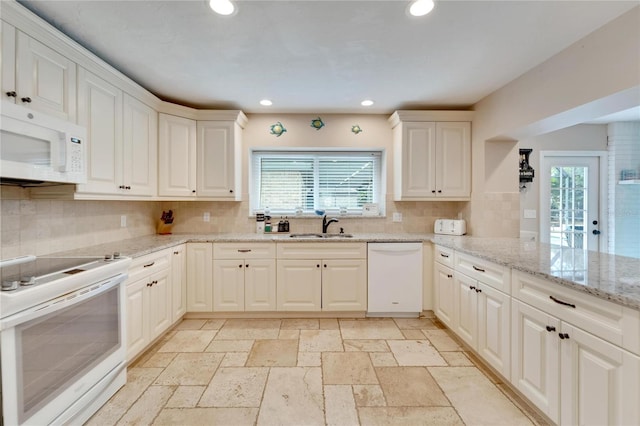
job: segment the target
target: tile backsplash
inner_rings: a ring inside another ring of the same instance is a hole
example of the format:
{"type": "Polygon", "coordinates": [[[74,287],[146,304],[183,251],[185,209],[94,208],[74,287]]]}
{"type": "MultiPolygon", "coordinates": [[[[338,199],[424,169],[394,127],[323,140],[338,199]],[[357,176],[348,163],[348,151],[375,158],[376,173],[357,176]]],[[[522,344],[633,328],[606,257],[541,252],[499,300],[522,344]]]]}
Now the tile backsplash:
{"type": "MultiPolygon", "coordinates": [[[[248,202],[154,201],[69,201],[30,199],[28,190],[17,187],[0,186],[0,257],[4,259],[25,254],[42,255],[152,234],[156,232],[157,222],[163,210],[173,209],[175,218],[173,233],[255,233],[255,219],[248,216],[248,202]],[[204,222],[203,215],[206,211],[210,213],[210,222],[204,222]],[[121,227],[121,215],[126,215],[126,227],[121,227]]],[[[455,218],[463,211],[467,203],[461,202],[394,202],[389,195],[387,202],[387,216],[383,218],[342,217],[339,223],[331,225],[330,232],[338,232],[341,226],[348,233],[406,233],[432,233],[435,218],[455,218]],[[402,222],[394,223],[392,217],[394,212],[402,213],[402,222]]],[[[321,232],[321,222],[319,218],[289,218],[292,233],[321,232]]],[[[279,217],[274,217],[273,222],[277,224],[279,217]]]]}
{"type": "Polygon", "coordinates": [[[2,259],[28,254],[41,255],[89,246],[105,242],[111,242],[155,233],[156,224],[154,218],[160,215],[161,210],[159,202],[90,201],[29,200],[28,189],[8,186],[0,186],[0,220],[1,250],[0,255],[2,259]],[[126,227],[121,227],[121,215],[126,215],[126,227]]]}

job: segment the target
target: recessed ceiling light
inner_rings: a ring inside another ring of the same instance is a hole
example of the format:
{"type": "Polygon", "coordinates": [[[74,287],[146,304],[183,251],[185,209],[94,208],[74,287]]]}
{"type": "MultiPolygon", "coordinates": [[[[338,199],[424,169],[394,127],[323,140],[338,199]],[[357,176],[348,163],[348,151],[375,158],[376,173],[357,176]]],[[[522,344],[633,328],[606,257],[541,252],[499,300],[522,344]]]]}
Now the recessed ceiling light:
{"type": "Polygon", "coordinates": [[[431,12],[435,5],[433,0],[415,0],[409,8],[409,13],[413,16],[423,16],[431,12]]]}
{"type": "Polygon", "coordinates": [[[272,101],[271,101],[267,99],[264,99],[259,102],[261,104],[259,105],[266,106],[270,106],[272,105],[272,101]]]}
{"type": "Polygon", "coordinates": [[[371,106],[375,103],[371,100],[363,100],[361,103],[361,105],[366,107],[371,106]]]}
{"type": "Polygon", "coordinates": [[[230,15],[234,13],[235,7],[233,3],[229,0],[210,0],[209,3],[210,8],[215,12],[221,15],[230,15]]]}

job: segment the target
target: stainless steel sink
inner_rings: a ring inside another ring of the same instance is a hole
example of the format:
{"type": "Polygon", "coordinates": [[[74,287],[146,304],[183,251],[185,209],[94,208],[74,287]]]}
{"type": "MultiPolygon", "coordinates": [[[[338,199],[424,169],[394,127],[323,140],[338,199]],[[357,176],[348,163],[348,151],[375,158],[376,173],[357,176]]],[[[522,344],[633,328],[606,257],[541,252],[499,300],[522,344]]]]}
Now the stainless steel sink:
{"type": "Polygon", "coordinates": [[[351,234],[344,234],[346,233],[338,234],[333,234],[325,233],[327,234],[319,233],[303,233],[299,234],[290,234],[290,238],[307,238],[311,239],[320,238],[351,238],[354,236],[351,234]]]}

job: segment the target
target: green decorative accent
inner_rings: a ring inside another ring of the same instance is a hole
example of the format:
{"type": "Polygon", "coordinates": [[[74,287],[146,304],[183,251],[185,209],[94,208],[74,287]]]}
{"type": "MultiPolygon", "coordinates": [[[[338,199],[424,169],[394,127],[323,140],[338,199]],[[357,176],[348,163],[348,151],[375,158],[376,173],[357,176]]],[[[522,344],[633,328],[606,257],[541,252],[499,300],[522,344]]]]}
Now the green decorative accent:
{"type": "Polygon", "coordinates": [[[320,117],[316,117],[318,118],[311,120],[311,127],[315,128],[316,130],[320,130],[321,128],[325,126],[325,125],[321,118],[320,117]]]}
{"type": "Polygon", "coordinates": [[[356,124],[357,125],[353,125],[351,129],[352,132],[357,135],[363,131],[361,127],[360,126],[356,124]]]}
{"type": "Polygon", "coordinates": [[[271,134],[277,136],[275,137],[280,137],[281,135],[287,131],[283,124],[280,122],[278,122],[270,126],[270,132],[271,134]]]}

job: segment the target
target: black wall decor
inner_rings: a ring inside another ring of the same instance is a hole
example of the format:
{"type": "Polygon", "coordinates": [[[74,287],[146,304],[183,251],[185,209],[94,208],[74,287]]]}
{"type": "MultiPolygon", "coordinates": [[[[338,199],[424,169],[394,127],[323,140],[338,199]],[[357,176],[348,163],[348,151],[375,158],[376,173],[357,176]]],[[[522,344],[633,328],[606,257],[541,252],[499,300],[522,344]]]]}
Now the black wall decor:
{"type": "Polygon", "coordinates": [[[520,156],[519,165],[519,181],[522,183],[532,182],[535,174],[535,170],[530,166],[529,161],[529,157],[533,149],[520,149],[519,152],[520,156]]]}

